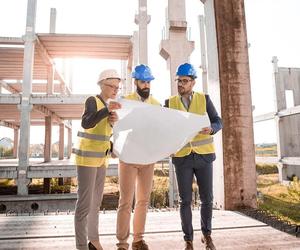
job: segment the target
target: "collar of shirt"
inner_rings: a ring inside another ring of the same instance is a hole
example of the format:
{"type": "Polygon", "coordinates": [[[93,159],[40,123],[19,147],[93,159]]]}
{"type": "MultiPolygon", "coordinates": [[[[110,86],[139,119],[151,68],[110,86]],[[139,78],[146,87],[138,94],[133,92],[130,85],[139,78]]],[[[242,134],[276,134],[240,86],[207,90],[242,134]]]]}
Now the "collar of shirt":
{"type": "Polygon", "coordinates": [[[187,111],[189,108],[190,104],[192,100],[193,95],[193,91],[188,97],[189,98],[183,98],[181,95],[180,98],[183,104],[187,111]]]}

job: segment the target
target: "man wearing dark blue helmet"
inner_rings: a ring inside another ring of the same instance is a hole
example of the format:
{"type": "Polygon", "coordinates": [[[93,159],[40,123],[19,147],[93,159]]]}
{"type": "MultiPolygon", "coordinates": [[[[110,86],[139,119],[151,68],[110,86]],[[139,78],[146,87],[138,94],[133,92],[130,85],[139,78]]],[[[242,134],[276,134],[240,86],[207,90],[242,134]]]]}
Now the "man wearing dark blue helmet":
{"type": "MultiPolygon", "coordinates": [[[[120,161],[119,168],[119,187],[120,193],[118,210],[117,215],[117,230],[116,235],[118,242],[117,244],[118,250],[127,250],[129,247],[128,240],[130,232],[130,218],[134,193],[136,196],[134,209],[133,228],[133,237],[132,250],[148,250],[149,248],[145,241],[143,240],[145,228],[146,218],[152,186],[154,166],[154,163],[145,165],[137,164],[133,164],[129,162],[124,162],[120,161]]],[[[135,67],[135,69],[132,74],[132,77],[136,86],[136,91],[124,97],[126,99],[143,102],[154,105],[160,105],[159,102],[150,95],[150,83],[154,78],[149,67],[142,64],[135,67]]]]}
{"type": "Polygon", "coordinates": [[[171,108],[187,112],[203,115],[207,113],[209,117],[211,125],[201,130],[190,142],[172,156],[172,161],[175,167],[180,199],[180,211],[182,230],[184,234],[185,246],[185,250],[193,250],[193,233],[191,205],[192,199],[192,186],[195,175],[199,190],[201,203],[201,229],[203,236],[201,240],[205,244],[206,250],[215,250],[211,235],[212,208],[213,204],[213,167],[212,162],[216,159],[213,141],[213,135],[222,128],[222,122],[209,96],[202,93],[194,92],[193,89],[197,76],[196,71],[191,64],[186,63],[179,66],[176,73],[177,77],[178,95],[170,97],[166,102],[165,106],[171,108]]]}

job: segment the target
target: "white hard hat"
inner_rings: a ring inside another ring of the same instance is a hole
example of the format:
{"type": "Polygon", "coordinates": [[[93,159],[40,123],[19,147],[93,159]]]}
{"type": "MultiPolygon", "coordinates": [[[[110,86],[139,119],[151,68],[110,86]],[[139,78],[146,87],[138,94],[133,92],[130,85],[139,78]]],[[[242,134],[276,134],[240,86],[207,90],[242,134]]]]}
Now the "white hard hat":
{"type": "Polygon", "coordinates": [[[99,76],[98,79],[97,83],[99,84],[102,80],[109,79],[114,78],[112,79],[117,79],[121,80],[121,78],[117,71],[113,69],[108,69],[103,71],[102,71],[99,76]]]}

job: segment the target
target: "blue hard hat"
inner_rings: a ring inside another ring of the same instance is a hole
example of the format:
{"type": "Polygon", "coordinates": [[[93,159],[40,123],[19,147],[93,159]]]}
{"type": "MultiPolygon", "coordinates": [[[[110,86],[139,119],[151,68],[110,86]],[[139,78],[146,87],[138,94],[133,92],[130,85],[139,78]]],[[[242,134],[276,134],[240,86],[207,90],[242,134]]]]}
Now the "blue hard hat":
{"type": "Polygon", "coordinates": [[[142,64],[137,66],[136,66],[133,72],[132,73],[132,78],[134,78],[138,80],[146,81],[150,81],[155,79],[154,78],[150,69],[147,65],[142,64]]]}
{"type": "Polygon", "coordinates": [[[177,69],[176,75],[179,76],[189,76],[195,79],[196,77],[197,79],[197,73],[195,69],[192,64],[187,63],[183,63],[185,64],[181,64],[177,69]]]}

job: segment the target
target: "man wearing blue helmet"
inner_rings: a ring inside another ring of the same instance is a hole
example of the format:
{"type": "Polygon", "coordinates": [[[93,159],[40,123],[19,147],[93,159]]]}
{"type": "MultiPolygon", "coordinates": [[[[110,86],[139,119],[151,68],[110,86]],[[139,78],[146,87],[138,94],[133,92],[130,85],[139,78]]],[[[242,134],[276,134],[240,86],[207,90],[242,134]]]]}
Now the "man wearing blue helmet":
{"type": "Polygon", "coordinates": [[[175,166],[180,199],[180,211],[182,230],[184,234],[185,246],[185,250],[193,250],[193,233],[191,205],[192,201],[192,186],[195,175],[199,190],[201,203],[201,228],[203,235],[201,241],[204,243],[207,250],[212,250],[216,249],[211,238],[211,229],[213,198],[213,167],[212,162],[216,159],[213,141],[213,135],[222,128],[222,122],[209,96],[202,93],[194,92],[193,89],[197,76],[196,71],[191,64],[186,63],[179,66],[176,73],[177,77],[178,95],[170,97],[166,102],[165,106],[170,108],[202,115],[207,113],[210,120],[211,126],[202,129],[190,142],[172,156],[172,161],[175,166]]]}
{"type": "MultiPolygon", "coordinates": [[[[145,228],[146,216],[152,187],[154,164],[143,165],[120,161],[119,168],[119,189],[120,193],[118,210],[117,215],[117,230],[116,235],[118,242],[117,244],[118,250],[126,250],[130,247],[127,242],[130,232],[130,218],[134,194],[136,198],[135,200],[133,224],[133,237],[132,250],[148,250],[149,248],[145,241],[143,239],[145,228]]],[[[142,64],[135,67],[132,77],[136,86],[136,91],[124,97],[126,99],[145,102],[146,103],[154,105],[160,105],[159,102],[150,95],[150,83],[154,78],[149,67],[142,64]]]]}

